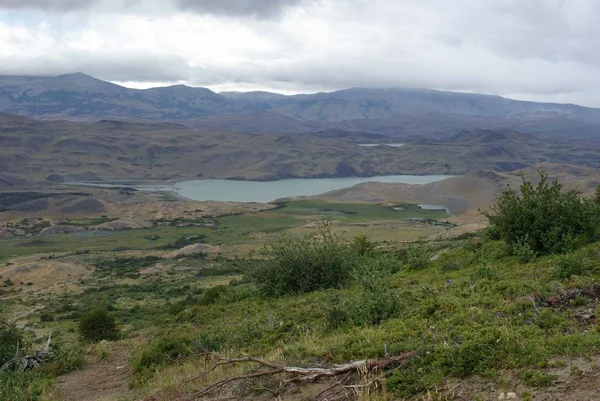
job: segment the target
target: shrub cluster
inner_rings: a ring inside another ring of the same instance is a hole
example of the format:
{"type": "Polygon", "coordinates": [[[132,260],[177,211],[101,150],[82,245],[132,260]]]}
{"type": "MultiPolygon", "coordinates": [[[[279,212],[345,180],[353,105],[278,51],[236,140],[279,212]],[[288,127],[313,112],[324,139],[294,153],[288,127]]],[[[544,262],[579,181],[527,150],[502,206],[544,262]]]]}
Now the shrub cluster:
{"type": "MultiPolygon", "coordinates": [[[[359,254],[348,244],[342,241],[331,232],[329,225],[325,223],[319,235],[309,236],[303,238],[283,237],[277,242],[270,245],[263,252],[265,259],[249,270],[248,273],[262,293],[268,296],[279,296],[305,293],[328,288],[340,288],[350,280],[352,273],[360,258],[359,254]]],[[[367,252],[370,247],[360,240],[359,252],[367,252]]]]}
{"type": "Polygon", "coordinates": [[[90,342],[98,342],[104,340],[112,341],[118,339],[118,329],[114,317],[110,315],[106,310],[101,309],[97,309],[89,312],[81,318],[79,325],[79,332],[83,339],[90,342]]]}
{"type": "Polygon", "coordinates": [[[537,186],[528,181],[524,180],[520,188],[520,194],[512,188],[503,192],[492,209],[484,214],[489,220],[492,230],[496,234],[513,248],[513,254],[517,254],[521,260],[528,261],[536,255],[568,252],[578,245],[593,242],[596,238],[600,221],[599,204],[592,199],[585,199],[574,191],[564,192],[558,180],[549,185],[547,173],[540,172],[541,179],[537,186]]]}

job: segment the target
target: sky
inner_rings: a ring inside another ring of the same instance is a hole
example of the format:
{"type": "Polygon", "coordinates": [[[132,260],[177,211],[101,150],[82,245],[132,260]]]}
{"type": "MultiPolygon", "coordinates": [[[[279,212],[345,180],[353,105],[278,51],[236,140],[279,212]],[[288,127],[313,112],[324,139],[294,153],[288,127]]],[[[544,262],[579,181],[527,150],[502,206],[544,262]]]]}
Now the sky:
{"type": "Polygon", "coordinates": [[[54,75],[83,72],[102,79],[138,88],[176,84],[208,87],[214,90],[268,90],[283,93],[308,93],[355,87],[417,87],[494,94],[520,99],[575,103],[600,107],[600,6],[597,0],[0,0],[0,74],[21,75],[54,75]]]}

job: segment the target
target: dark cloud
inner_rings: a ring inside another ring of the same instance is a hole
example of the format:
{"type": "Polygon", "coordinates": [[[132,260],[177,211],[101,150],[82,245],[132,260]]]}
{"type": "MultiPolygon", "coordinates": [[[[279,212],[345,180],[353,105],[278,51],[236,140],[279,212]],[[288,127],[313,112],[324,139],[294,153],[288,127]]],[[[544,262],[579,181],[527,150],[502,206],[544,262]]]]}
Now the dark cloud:
{"type": "Polygon", "coordinates": [[[279,16],[287,8],[296,6],[315,0],[159,0],[154,2],[147,0],[0,0],[0,8],[11,9],[35,9],[58,12],[75,11],[98,7],[99,8],[116,10],[120,9],[135,10],[141,7],[146,9],[149,4],[157,3],[159,8],[167,8],[174,7],[180,10],[198,13],[231,16],[253,16],[261,18],[269,18],[279,16]]]}
{"type": "Polygon", "coordinates": [[[59,11],[67,11],[83,9],[100,2],[99,0],[0,0],[0,8],[13,9],[35,9],[59,11]]]}
{"type": "Polygon", "coordinates": [[[287,8],[299,5],[308,2],[308,0],[215,0],[175,0],[176,5],[182,9],[205,13],[220,15],[242,16],[247,15],[252,15],[260,17],[270,17],[278,15],[287,8]]]}

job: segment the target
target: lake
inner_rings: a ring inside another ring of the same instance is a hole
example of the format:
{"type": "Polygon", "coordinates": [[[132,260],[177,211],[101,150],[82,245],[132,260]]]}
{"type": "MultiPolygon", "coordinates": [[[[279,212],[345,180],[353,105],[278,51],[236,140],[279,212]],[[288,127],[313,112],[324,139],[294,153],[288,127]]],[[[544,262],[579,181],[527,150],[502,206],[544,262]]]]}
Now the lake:
{"type": "MultiPolygon", "coordinates": [[[[210,201],[257,202],[266,203],[282,198],[300,196],[311,196],[335,190],[347,188],[366,182],[404,183],[411,184],[425,184],[439,181],[452,177],[447,175],[414,176],[410,175],[397,175],[393,176],[384,176],[360,178],[291,179],[264,182],[248,181],[218,180],[214,179],[178,182],[171,187],[160,187],[160,189],[172,191],[185,198],[198,201],[210,201]]],[[[143,190],[153,190],[149,187],[139,186],[135,188],[143,190]]]]}

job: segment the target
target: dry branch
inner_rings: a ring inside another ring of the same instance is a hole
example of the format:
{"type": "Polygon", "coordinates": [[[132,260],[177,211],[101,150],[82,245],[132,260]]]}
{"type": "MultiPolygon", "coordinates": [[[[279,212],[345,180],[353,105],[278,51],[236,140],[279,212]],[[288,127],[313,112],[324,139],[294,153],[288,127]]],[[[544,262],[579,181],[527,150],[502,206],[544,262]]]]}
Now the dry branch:
{"type": "Polygon", "coordinates": [[[38,367],[46,358],[50,353],[50,347],[52,332],[49,335],[49,336],[45,346],[41,349],[35,351],[33,355],[29,356],[25,356],[19,359],[19,340],[17,343],[15,357],[4,364],[0,369],[2,371],[12,369],[23,372],[28,369],[34,369],[38,367]]]}
{"type": "MultiPolygon", "coordinates": [[[[324,378],[330,378],[345,374],[374,372],[378,372],[393,366],[405,367],[416,353],[415,351],[410,351],[393,357],[378,359],[363,360],[340,365],[336,365],[330,368],[313,368],[293,367],[248,356],[243,358],[226,358],[217,354],[209,354],[220,360],[209,369],[198,376],[190,380],[191,381],[206,377],[210,373],[220,366],[241,363],[253,363],[259,365],[258,371],[240,376],[236,376],[216,382],[193,395],[196,399],[205,396],[221,389],[226,385],[237,381],[284,374],[289,374],[295,376],[294,378],[286,381],[279,387],[278,394],[289,384],[293,382],[298,383],[303,383],[312,382],[324,378]],[[268,370],[259,370],[264,368],[268,370]]],[[[330,390],[343,383],[347,377],[346,377],[328,390],[330,390]]],[[[321,393],[317,398],[323,395],[321,393]]]]}

